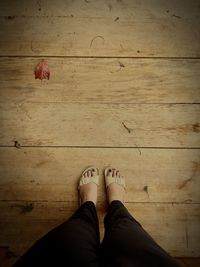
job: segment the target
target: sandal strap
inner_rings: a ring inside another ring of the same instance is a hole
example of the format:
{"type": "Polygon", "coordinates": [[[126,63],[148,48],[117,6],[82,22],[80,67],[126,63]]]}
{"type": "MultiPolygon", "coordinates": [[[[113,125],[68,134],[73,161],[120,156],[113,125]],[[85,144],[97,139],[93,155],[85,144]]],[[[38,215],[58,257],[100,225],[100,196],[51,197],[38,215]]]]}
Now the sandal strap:
{"type": "Polygon", "coordinates": [[[124,178],[116,177],[110,177],[106,176],[105,179],[106,185],[106,189],[111,183],[115,183],[120,185],[124,187],[125,190],[126,188],[125,180],[124,178]]]}
{"type": "Polygon", "coordinates": [[[91,182],[96,183],[94,184],[99,185],[99,177],[97,174],[96,176],[88,177],[81,177],[80,181],[79,182],[79,187],[85,185],[83,184],[87,184],[91,182]]]}

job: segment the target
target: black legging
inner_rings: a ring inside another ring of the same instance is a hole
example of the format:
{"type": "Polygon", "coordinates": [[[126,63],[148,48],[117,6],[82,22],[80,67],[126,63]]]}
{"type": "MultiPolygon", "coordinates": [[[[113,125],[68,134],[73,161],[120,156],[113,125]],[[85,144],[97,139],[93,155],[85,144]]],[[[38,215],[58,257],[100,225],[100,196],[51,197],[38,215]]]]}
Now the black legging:
{"type": "Polygon", "coordinates": [[[177,267],[179,266],[173,258],[162,249],[142,227],[131,215],[125,207],[120,201],[114,201],[110,204],[107,215],[104,220],[105,228],[105,237],[100,245],[100,240],[98,219],[94,202],[88,201],[81,206],[69,220],[51,231],[37,242],[34,246],[29,249],[27,253],[18,260],[14,267],[25,267],[52,266],[56,267],[65,266],[95,267],[99,266],[108,267],[141,267],[146,266],[159,267],[177,267]]]}

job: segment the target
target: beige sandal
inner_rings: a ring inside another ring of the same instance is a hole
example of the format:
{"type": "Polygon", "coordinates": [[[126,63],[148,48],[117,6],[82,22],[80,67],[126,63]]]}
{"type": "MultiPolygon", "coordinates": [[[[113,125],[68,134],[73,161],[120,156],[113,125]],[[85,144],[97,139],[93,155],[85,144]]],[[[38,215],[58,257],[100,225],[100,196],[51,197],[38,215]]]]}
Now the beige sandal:
{"type": "Polygon", "coordinates": [[[107,176],[108,170],[111,169],[113,169],[108,167],[104,170],[105,181],[106,187],[106,188],[112,183],[116,183],[124,187],[125,191],[126,189],[125,179],[122,177],[111,177],[107,176]]]}
{"type": "Polygon", "coordinates": [[[78,189],[78,191],[80,187],[91,182],[95,183],[98,187],[99,183],[99,172],[98,168],[94,167],[95,166],[91,166],[87,168],[83,171],[83,172],[79,181],[78,189]],[[98,174],[94,176],[90,177],[84,177],[84,174],[89,170],[91,169],[93,169],[97,170],[97,172],[98,174]]]}

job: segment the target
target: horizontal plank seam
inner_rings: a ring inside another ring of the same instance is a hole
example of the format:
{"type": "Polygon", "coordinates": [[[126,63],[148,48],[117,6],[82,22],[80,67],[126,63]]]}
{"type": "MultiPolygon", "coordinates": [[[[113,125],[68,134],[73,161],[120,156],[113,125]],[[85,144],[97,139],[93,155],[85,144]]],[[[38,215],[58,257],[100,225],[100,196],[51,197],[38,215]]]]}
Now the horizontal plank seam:
{"type": "MultiPolygon", "coordinates": [[[[200,259],[200,257],[174,257],[177,259],[200,259]]],[[[189,267],[190,267],[190,266],[189,265],[189,267]]]]}
{"type": "MultiPolygon", "coordinates": [[[[72,201],[50,200],[42,200],[44,199],[38,200],[30,200],[32,199],[26,200],[23,199],[19,200],[20,199],[14,200],[8,200],[0,199],[0,202],[9,202],[7,203],[14,202],[25,202],[27,203],[32,202],[37,203],[41,202],[48,203],[68,203],[79,204],[79,201],[72,201]]],[[[148,205],[154,204],[158,204],[175,205],[200,205],[200,202],[172,202],[174,201],[168,202],[140,202],[142,201],[136,202],[130,202],[126,201],[125,204],[150,204],[148,205]]],[[[98,204],[102,204],[107,202],[105,201],[98,201],[97,208],[98,206],[98,204]]]]}
{"type": "MultiPolygon", "coordinates": [[[[101,20],[108,19],[115,19],[116,17],[115,15],[107,16],[87,16],[89,15],[83,16],[77,16],[72,14],[68,15],[52,15],[48,14],[50,15],[14,15],[14,18],[48,18],[70,18],[71,20],[78,19],[97,19],[101,20]]],[[[130,18],[131,17],[122,17],[123,20],[131,21],[135,21],[134,17],[130,18]]],[[[1,14],[0,19],[4,19],[10,16],[12,16],[11,12],[8,16],[8,14],[2,15],[1,14]]],[[[154,17],[155,21],[161,19],[158,17],[154,17]]],[[[193,18],[182,18],[185,20],[190,20],[193,18]]]]}
{"type": "MultiPolygon", "coordinates": [[[[200,102],[161,102],[99,102],[93,101],[89,104],[88,103],[88,101],[84,100],[86,101],[50,101],[46,102],[42,101],[26,101],[22,103],[25,104],[83,104],[87,103],[88,105],[99,104],[100,105],[150,105],[172,105],[200,105],[200,102]]],[[[17,105],[22,102],[21,101],[17,102],[9,101],[1,101],[0,99],[0,104],[9,103],[9,102],[14,105],[17,104],[17,105]]],[[[4,90],[2,89],[0,89],[0,90],[4,90]]],[[[7,88],[6,90],[8,90],[7,88]]]]}
{"type": "Polygon", "coordinates": [[[40,54],[42,55],[30,55],[0,55],[0,58],[8,57],[17,58],[39,58],[43,57],[48,58],[84,58],[84,59],[86,58],[109,59],[167,59],[165,60],[172,59],[178,59],[183,60],[181,59],[192,60],[200,60],[200,57],[175,57],[171,56],[159,57],[145,56],[147,57],[131,56],[86,56],[82,55],[80,56],[70,55],[66,56],[62,55],[58,56],[60,55],[55,56],[45,55],[40,54]]]}
{"type": "MultiPolygon", "coordinates": [[[[200,149],[200,147],[149,147],[135,146],[131,147],[117,146],[74,146],[56,145],[39,145],[41,146],[35,145],[21,145],[19,146],[21,147],[16,149],[27,148],[76,148],[89,148],[93,149],[98,148],[109,148],[126,149],[139,149],[137,148],[144,149],[200,149]]],[[[15,146],[13,145],[0,145],[0,148],[15,148],[15,146]]]]}

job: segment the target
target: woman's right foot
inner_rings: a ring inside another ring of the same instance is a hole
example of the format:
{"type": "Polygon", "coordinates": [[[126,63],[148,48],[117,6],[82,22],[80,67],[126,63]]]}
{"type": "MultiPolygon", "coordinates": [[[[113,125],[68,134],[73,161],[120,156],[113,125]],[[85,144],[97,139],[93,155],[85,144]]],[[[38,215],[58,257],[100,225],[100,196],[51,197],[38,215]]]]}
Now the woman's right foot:
{"type": "MultiPolygon", "coordinates": [[[[88,183],[83,185],[79,187],[79,191],[80,203],[81,205],[86,202],[88,201],[92,201],[96,206],[97,200],[97,190],[98,186],[94,182],[90,182],[88,183]]],[[[97,168],[93,167],[89,168],[82,174],[83,179],[84,178],[89,178],[100,175],[99,174],[99,172],[97,168]]]]}
{"type": "MultiPolygon", "coordinates": [[[[109,204],[113,201],[116,200],[118,200],[122,202],[123,204],[124,200],[125,190],[124,186],[121,185],[114,182],[110,184],[109,184],[107,188],[107,197],[109,204]]],[[[125,178],[119,173],[121,172],[117,169],[111,168],[107,168],[105,172],[105,176],[111,177],[114,178],[125,178]]]]}

